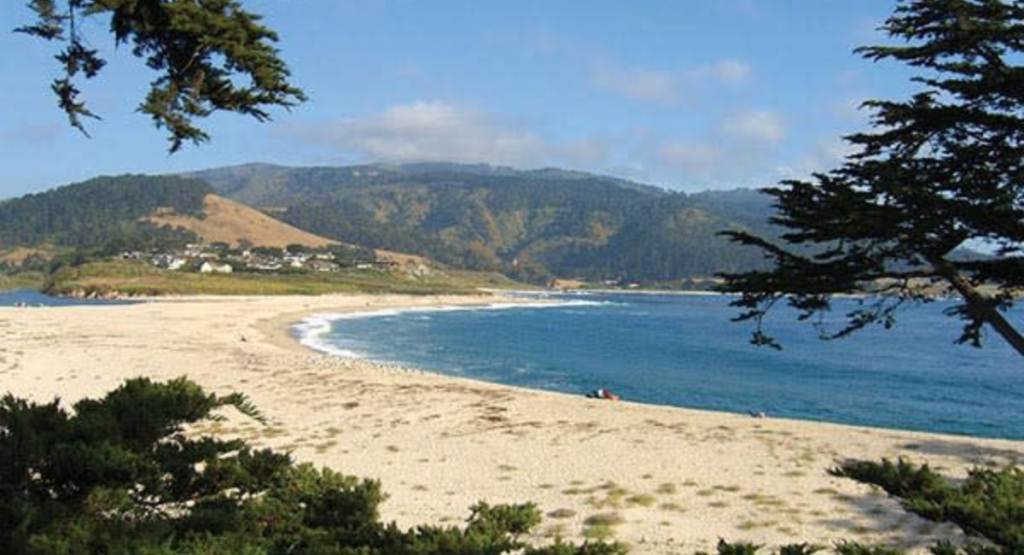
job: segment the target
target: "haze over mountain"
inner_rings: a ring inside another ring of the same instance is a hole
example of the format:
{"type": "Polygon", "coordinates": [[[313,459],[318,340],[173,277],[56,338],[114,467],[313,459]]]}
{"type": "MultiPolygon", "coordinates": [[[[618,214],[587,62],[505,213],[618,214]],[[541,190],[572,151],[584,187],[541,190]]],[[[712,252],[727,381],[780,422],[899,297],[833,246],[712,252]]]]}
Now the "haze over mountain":
{"type": "Polygon", "coordinates": [[[772,235],[768,220],[772,210],[768,198],[751,190],[721,191],[687,195],[612,177],[555,169],[523,170],[479,164],[419,164],[297,168],[259,164],[214,169],[186,174],[207,182],[220,195],[260,207],[293,226],[336,240],[424,255],[456,267],[501,271],[524,280],[539,281],[551,277],[580,277],[593,280],[615,279],[656,282],[712,276],[716,273],[754,267],[764,263],[760,252],[735,246],[716,234],[725,229],[745,229],[772,235]]]}

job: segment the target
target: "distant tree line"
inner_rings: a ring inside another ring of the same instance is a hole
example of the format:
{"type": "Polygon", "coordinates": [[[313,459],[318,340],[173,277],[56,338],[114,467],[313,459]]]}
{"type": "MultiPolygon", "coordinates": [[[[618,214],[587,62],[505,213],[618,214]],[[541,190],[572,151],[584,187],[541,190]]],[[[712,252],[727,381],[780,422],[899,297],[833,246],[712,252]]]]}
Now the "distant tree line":
{"type": "Polygon", "coordinates": [[[193,234],[166,226],[159,227],[139,219],[162,208],[180,214],[203,217],[203,198],[213,191],[202,181],[169,176],[126,175],[115,177],[99,177],[80,184],[70,185],[41,193],[28,195],[0,203],[0,247],[49,245],[61,247],[84,248],[110,247],[127,249],[180,243],[196,239],[193,234]]]}

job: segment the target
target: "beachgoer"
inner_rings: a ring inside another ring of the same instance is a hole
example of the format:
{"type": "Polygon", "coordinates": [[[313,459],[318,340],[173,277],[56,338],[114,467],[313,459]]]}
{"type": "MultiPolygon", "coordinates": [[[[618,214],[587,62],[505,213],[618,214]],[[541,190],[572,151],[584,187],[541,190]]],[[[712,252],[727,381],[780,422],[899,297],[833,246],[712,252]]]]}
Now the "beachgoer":
{"type": "Polygon", "coordinates": [[[618,395],[604,388],[600,388],[586,395],[589,398],[593,398],[607,400],[619,400],[620,398],[618,395]]]}

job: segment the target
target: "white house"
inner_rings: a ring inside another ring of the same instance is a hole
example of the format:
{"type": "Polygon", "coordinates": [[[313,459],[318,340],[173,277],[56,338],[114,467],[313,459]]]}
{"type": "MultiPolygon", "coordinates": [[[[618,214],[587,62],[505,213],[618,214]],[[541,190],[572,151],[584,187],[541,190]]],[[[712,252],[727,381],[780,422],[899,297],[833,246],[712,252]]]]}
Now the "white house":
{"type": "Polygon", "coordinates": [[[175,270],[179,270],[187,264],[187,259],[169,254],[159,254],[154,256],[152,260],[153,264],[159,267],[174,271],[175,270]]]}
{"type": "Polygon", "coordinates": [[[233,269],[231,265],[206,260],[197,266],[197,270],[201,273],[218,273],[225,274],[232,273],[233,269]]]}

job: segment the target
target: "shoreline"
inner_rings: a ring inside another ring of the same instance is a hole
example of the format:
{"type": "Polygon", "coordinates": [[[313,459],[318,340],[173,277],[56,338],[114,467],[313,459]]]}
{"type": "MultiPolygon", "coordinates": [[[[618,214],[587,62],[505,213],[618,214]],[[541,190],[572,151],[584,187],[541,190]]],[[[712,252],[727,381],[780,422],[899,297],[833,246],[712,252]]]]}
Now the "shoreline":
{"type": "Polygon", "coordinates": [[[496,297],[412,297],[392,295],[339,295],[326,297],[174,298],[125,305],[20,309],[0,308],[0,389],[41,402],[59,394],[66,402],[101,395],[128,378],[141,375],[160,380],[185,375],[214,392],[244,392],[271,420],[266,427],[232,415],[199,431],[240,437],[258,445],[291,451],[296,460],[328,466],[346,474],[380,479],[390,499],[382,505],[382,518],[404,527],[422,523],[461,523],[474,503],[536,502],[545,516],[534,538],[549,543],[555,536],[581,542],[590,516],[615,514],[624,522],[612,528],[614,538],[632,545],[632,554],[657,555],[712,550],[719,537],[771,545],[807,541],[828,545],[842,539],[884,543],[920,551],[939,538],[963,539],[955,527],[927,522],[904,512],[894,501],[862,485],[827,475],[827,469],[847,458],[875,459],[903,457],[930,464],[948,475],[962,476],[969,466],[1024,460],[1024,442],[880,429],[777,418],[760,419],[734,414],[626,402],[610,403],[567,394],[519,388],[315,353],[290,336],[290,325],[310,314],[464,304],[490,304],[496,297]]]}
{"type": "MultiPolygon", "coordinates": [[[[363,346],[351,351],[323,338],[337,322],[366,318],[397,317],[422,314],[527,308],[549,308],[583,306],[595,307],[619,304],[618,300],[592,295],[559,295],[525,296],[523,291],[515,291],[503,300],[448,307],[439,306],[359,310],[339,313],[294,314],[277,324],[280,328],[275,341],[321,354],[357,360],[372,364],[423,373],[533,391],[553,392],[576,398],[585,397],[603,383],[593,381],[585,382],[593,385],[588,389],[575,382],[576,387],[531,383],[509,378],[505,375],[480,375],[450,363],[437,365],[437,361],[412,359],[396,356],[393,350],[363,346]]],[[[974,420],[962,420],[967,423],[959,427],[935,425],[933,420],[922,417],[907,422],[882,418],[864,418],[863,414],[832,411],[830,417],[824,413],[789,411],[784,404],[775,408],[779,412],[762,413],[756,404],[741,407],[728,403],[700,405],[649,396],[650,392],[632,392],[625,400],[641,405],[747,416],[905,432],[946,435],[971,439],[988,439],[1024,442],[1024,436],[1015,434],[1015,427],[974,420]]],[[[363,336],[362,340],[371,343],[379,342],[372,336],[363,336]]],[[[649,293],[635,292],[641,297],[649,293]]],[[[828,399],[826,395],[816,399],[828,399]]],[[[613,382],[612,388],[619,391],[613,382]]]]}

